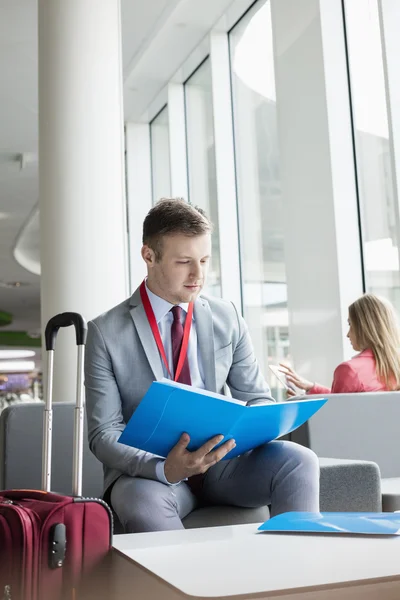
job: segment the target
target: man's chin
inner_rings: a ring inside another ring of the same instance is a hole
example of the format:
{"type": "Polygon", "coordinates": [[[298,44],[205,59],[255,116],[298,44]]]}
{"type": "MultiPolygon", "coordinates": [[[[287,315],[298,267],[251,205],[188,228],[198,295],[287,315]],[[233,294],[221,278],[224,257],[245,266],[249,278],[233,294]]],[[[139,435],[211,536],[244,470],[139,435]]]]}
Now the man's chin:
{"type": "Polygon", "coordinates": [[[188,288],[185,288],[182,295],[183,295],[185,299],[181,301],[184,302],[192,302],[196,300],[201,291],[201,286],[192,289],[188,288]]]}

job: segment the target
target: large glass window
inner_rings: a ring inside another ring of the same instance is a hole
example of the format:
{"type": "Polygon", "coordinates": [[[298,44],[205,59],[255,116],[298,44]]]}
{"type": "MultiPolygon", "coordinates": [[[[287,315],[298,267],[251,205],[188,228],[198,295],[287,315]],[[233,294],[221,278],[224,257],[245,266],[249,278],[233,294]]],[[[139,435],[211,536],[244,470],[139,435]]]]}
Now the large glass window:
{"type": "Polygon", "coordinates": [[[284,249],[283,218],[279,164],[274,66],[270,2],[258,2],[230,32],[230,40],[238,201],[244,311],[258,359],[275,395],[281,400],[284,394],[280,384],[268,369],[268,363],[276,364],[290,356],[289,344],[287,296],[284,249]]]}
{"type": "Polygon", "coordinates": [[[221,296],[220,257],[218,227],[218,217],[215,148],[213,117],[212,85],[210,60],[206,59],[185,84],[185,95],[187,130],[188,171],[189,181],[189,199],[192,205],[196,205],[205,210],[214,224],[214,233],[212,239],[212,257],[209,272],[207,289],[211,295],[221,296]]]}
{"type": "Polygon", "coordinates": [[[400,311],[399,262],[399,215],[394,191],[384,74],[381,34],[377,0],[345,0],[345,9],[352,105],[355,134],[355,143],[363,248],[365,277],[367,291],[387,297],[400,311]]]}
{"type": "Polygon", "coordinates": [[[153,120],[150,124],[151,148],[152,184],[152,190],[153,204],[163,197],[169,197],[171,193],[170,166],[169,133],[168,108],[166,105],[153,120]]]}

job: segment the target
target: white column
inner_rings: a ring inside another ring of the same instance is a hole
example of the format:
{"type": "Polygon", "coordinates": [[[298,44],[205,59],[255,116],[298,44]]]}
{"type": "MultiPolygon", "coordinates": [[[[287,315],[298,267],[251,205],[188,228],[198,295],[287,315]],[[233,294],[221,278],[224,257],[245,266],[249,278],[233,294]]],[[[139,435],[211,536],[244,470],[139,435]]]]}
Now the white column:
{"type": "Polygon", "coordinates": [[[233,302],[241,311],[242,301],[241,292],[238,226],[233,126],[232,115],[232,99],[230,75],[229,43],[227,34],[215,31],[210,34],[210,53],[212,76],[213,108],[215,145],[216,175],[217,182],[221,277],[222,297],[233,302]]]}
{"type": "Polygon", "coordinates": [[[363,291],[350,109],[344,34],[341,3],[327,0],[271,0],[273,26],[279,141],[280,146],[282,191],[285,208],[285,245],[291,352],[295,367],[304,375],[330,385],[334,368],[353,353],[346,339],[347,325],[347,308],[363,291]]]}
{"type": "Polygon", "coordinates": [[[151,166],[150,137],[149,125],[140,123],[128,123],[126,125],[126,159],[127,181],[129,245],[131,292],[134,291],[146,274],[146,267],[141,255],[143,222],[152,205],[151,166]]]}
{"type": "MultiPolygon", "coordinates": [[[[120,0],[39,0],[39,157],[41,273],[41,313],[43,330],[50,317],[63,311],[76,311],[90,319],[122,301],[127,296],[126,257],[126,225],[124,179],[123,121],[121,63],[120,0]]],[[[55,362],[54,400],[71,402],[75,397],[76,353],[72,331],[61,331],[57,343],[55,362]]]]}
{"type": "Polygon", "coordinates": [[[181,197],[188,201],[187,151],[186,146],[186,128],[185,105],[184,88],[183,84],[171,82],[168,87],[168,105],[169,127],[170,158],[171,180],[171,197],[181,197]]]}

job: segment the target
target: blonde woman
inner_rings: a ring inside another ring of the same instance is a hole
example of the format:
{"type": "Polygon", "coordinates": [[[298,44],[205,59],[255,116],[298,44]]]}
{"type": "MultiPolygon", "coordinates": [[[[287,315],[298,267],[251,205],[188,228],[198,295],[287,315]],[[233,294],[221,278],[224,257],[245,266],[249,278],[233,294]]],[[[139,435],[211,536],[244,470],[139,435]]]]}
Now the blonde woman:
{"type": "MultiPolygon", "coordinates": [[[[332,388],[330,389],[302,378],[290,367],[281,362],[281,369],[286,375],[287,380],[308,394],[349,393],[379,391],[391,391],[400,389],[400,338],[398,321],[393,306],[387,301],[379,298],[372,294],[365,294],[350,305],[348,318],[349,330],[347,335],[354,350],[360,353],[348,361],[342,363],[335,369],[332,388]]],[[[296,394],[289,389],[288,394],[293,397],[296,394]]]]}

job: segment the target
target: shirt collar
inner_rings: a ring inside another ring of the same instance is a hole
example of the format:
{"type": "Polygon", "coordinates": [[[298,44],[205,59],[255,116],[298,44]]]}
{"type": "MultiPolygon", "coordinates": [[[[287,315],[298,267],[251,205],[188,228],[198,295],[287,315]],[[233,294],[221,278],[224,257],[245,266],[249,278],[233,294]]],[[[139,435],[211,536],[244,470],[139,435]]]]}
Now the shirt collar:
{"type": "MultiPolygon", "coordinates": [[[[147,278],[146,281],[146,288],[148,295],[156,320],[157,324],[166,316],[174,305],[162,298],[153,293],[147,286],[147,278]]],[[[187,303],[182,303],[178,305],[187,313],[189,304],[187,303]]]]}

